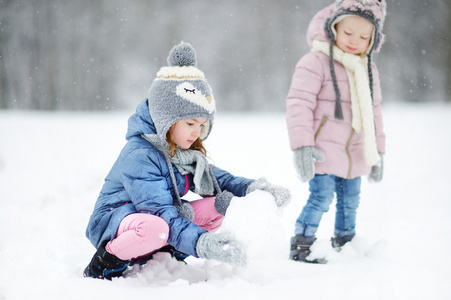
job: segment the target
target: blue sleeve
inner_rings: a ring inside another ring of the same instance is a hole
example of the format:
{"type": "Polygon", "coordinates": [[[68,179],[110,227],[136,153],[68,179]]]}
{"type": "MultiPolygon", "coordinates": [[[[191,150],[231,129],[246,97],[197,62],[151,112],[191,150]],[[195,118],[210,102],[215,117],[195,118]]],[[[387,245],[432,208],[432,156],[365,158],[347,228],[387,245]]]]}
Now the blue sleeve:
{"type": "Polygon", "coordinates": [[[121,175],[124,186],[128,193],[132,202],[139,213],[148,213],[160,217],[166,221],[169,227],[169,233],[168,242],[178,250],[184,253],[197,257],[195,246],[200,235],[207,232],[192,222],[178,216],[177,210],[173,203],[173,197],[171,193],[172,185],[168,186],[168,167],[163,157],[155,151],[143,148],[135,150],[124,158],[121,171],[121,175]]]}
{"type": "Polygon", "coordinates": [[[235,176],[217,167],[212,166],[214,175],[216,178],[221,189],[222,190],[226,190],[230,192],[234,195],[240,197],[245,196],[248,186],[255,180],[235,176]]]}

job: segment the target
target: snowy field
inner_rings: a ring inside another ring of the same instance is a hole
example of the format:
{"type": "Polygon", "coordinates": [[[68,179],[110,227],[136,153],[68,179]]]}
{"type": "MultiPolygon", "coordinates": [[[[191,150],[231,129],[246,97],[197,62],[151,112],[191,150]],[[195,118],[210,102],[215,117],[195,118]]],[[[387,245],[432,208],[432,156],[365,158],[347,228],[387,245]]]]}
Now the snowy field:
{"type": "Polygon", "coordinates": [[[288,260],[289,244],[295,221],[308,196],[308,185],[297,180],[292,163],[283,114],[241,114],[219,113],[206,146],[214,163],[234,174],[252,178],[267,177],[271,182],[288,187],[294,196],[290,205],[282,210],[276,208],[270,195],[263,192],[255,192],[244,198],[234,198],[221,230],[231,231],[248,245],[249,264],[242,269],[214,261],[189,258],[186,265],[160,253],[140,273],[132,271],[128,277],[107,281],[82,278],[82,272],[96,250],[84,236],[85,227],[104,179],[124,143],[127,119],[133,111],[109,113],[45,113],[0,111],[0,266],[0,300],[29,299],[266,299],[451,299],[451,155],[451,106],[390,104],[383,108],[388,152],[385,158],[385,176],[380,184],[369,184],[366,179],[362,180],[361,204],[358,212],[357,237],[338,254],[330,249],[329,240],[333,232],[334,206],[323,218],[313,254],[327,257],[329,263],[325,265],[304,264],[288,260]]]}

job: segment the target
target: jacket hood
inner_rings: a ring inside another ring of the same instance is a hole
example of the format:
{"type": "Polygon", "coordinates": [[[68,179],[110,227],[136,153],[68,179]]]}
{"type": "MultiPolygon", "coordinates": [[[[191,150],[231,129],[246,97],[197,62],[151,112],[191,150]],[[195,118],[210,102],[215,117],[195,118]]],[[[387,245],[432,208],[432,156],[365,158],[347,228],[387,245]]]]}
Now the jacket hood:
{"type": "Polygon", "coordinates": [[[138,106],[135,113],[129,118],[128,123],[128,129],[126,135],[126,139],[129,140],[133,136],[137,136],[143,134],[156,134],[156,129],[153,121],[150,115],[148,105],[148,99],[144,99],[138,106]]]}
{"type": "Polygon", "coordinates": [[[330,38],[327,35],[325,24],[327,18],[328,18],[333,14],[334,10],[335,4],[332,4],[317,12],[309,24],[307,31],[307,41],[310,48],[312,47],[313,40],[316,40],[324,42],[330,42],[330,38]]]}

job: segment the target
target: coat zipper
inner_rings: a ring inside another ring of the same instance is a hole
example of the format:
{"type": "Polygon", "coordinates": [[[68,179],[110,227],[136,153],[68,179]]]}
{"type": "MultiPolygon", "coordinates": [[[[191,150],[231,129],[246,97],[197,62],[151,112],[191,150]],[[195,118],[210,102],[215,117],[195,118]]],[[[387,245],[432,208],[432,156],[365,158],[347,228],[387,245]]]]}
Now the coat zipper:
{"type": "Polygon", "coordinates": [[[316,142],[318,136],[328,119],[328,117],[327,116],[323,116],[322,120],[321,121],[320,125],[317,130],[314,136],[314,141],[316,142]]]}

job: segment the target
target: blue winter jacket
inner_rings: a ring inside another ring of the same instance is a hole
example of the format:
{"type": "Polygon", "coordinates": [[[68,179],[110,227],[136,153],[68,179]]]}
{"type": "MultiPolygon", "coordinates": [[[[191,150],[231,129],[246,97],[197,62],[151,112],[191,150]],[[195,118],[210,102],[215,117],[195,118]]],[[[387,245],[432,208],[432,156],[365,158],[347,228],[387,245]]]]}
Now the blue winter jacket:
{"type": "MultiPolygon", "coordinates": [[[[158,216],[165,220],[169,226],[169,232],[168,243],[181,252],[198,257],[195,248],[199,236],[207,231],[192,222],[178,216],[177,210],[173,203],[173,199],[176,198],[168,167],[163,154],[142,138],[141,134],[155,134],[156,132],[153,121],[150,116],[146,99],[140,103],[135,113],[128,119],[128,131],[126,135],[127,142],[106,178],[87,227],[86,236],[97,249],[103,241],[114,239],[120,223],[127,215],[134,213],[147,213],[158,216]]],[[[226,190],[237,196],[244,196],[248,187],[253,181],[242,177],[236,177],[227,172],[213,166],[213,172],[222,190],[226,190]]],[[[189,190],[194,190],[193,174],[183,175],[173,166],[178,190],[181,196],[185,195],[189,190]]]]}

